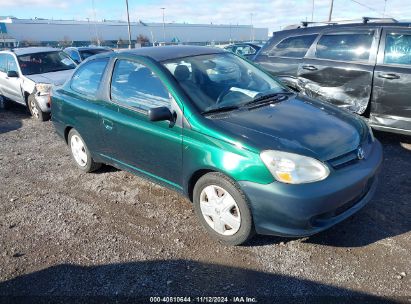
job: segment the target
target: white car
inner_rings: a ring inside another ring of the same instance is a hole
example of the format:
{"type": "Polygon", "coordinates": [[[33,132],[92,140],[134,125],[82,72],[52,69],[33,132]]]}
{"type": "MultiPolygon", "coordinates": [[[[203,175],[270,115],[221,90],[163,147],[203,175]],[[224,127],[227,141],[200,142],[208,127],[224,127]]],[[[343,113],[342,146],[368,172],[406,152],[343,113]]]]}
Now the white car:
{"type": "Polygon", "coordinates": [[[10,100],[27,106],[32,116],[42,121],[50,119],[50,91],[53,85],[62,85],[71,75],[77,64],[65,53],[59,49],[46,47],[29,47],[0,52],[0,106],[4,108],[10,100]]]}

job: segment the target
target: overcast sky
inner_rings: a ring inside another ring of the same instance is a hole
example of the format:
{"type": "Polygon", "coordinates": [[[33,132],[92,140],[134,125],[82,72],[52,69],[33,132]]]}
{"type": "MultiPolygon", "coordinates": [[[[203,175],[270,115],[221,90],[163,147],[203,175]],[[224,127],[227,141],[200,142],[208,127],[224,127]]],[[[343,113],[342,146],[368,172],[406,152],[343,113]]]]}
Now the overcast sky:
{"type": "MultiPolygon", "coordinates": [[[[253,24],[257,27],[268,27],[270,31],[277,30],[286,25],[298,23],[303,20],[311,21],[313,0],[275,0],[271,1],[265,0],[207,0],[203,1],[193,0],[129,0],[131,21],[141,20],[147,22],[162,22],[162,16],[161,7],[165,7],[165,18],[167,22],[207,23],[222,24],[251,24],[251,13],[253,17],[253,24]]],[[[83,20],[87,18],[94,19],[92,0],[0,0],[0,16],[12,15],[18,18],[31,18],[78,19],[83,20]]],[[[333,19],[353,19],[368,16],[383,17],[385,0],[334,0],[334,8],[333,19]]],[[[97,20],[105,19],[114,20],[126,20],[125,0],[94,0],[95,14],[97,20]]],[[[386,0],[386,16],[402,19],[411,19],[411,0],[386,0]]],[[[314,20],[322,21],[328,18],[330,0],[314,0],[314,20]]]]}

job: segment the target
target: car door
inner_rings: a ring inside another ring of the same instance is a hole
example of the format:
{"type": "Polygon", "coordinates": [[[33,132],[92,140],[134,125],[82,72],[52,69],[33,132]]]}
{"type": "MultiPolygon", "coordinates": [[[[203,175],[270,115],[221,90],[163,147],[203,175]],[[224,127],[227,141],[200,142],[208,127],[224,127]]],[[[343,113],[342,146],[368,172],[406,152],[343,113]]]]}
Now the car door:
{"type": "Polygon", "coordinates": [[[111,160],[100,157],[104,152],[105,147],[100,126],[100,113],[105,105],[103,98],[100,96],[101,92],[99,89],[109,61],[109,58],[100,58],[89,61],[78,68],[74,73],[69,83],[70,90],[64,97],[65,103],[56,102],[52,104],[53,109],[53,120],[57,123],[62,120],[77,130],[83,138],[96,161],[105,161],[109,162],[111,160]],[[61,113],[64,113],[64,117],[60,117],[61,113]]]}
{"type": "Polygon", "coordinates": [[[327,29],[318,37],[316,42],[312,45],[298,69],[299,86],[301,91],[310,97],[317,98],[347,109],[358,114],[363,114],[366,110],[368,106],[371,94],[371,88],[378,44],[380,28],[361,26],[336,29],[327,29]]]}
{"type": "Polygon", "coordinates": [[[411,29],[388,27],[383,30],[374,76],[372,100],[371,106],[370,121],[372,125],[411,131],[411,33],[411,29]]]}
{"type": "Polygon", "coordinates": [[[102,124],[104,129],[106,145],[111,148],[110,155],[115,163],[121,167],[147,176],[181,189],[182,181],[182,112],[167,88],[160,79],[161,75],[157,74],[154,67],[133,59],[118,59],[114,65],[110,87],[110,100],[102,116],[102,124]],[[168,107],[176,117],[176,123],[167,121],[153,122],[148,119],[148,109],[162,106],[168,107]]]}
{"type": "Polygon", "coordinates": [[[7,86],[4,88],[4,92],[8,95],[5,95],[12,100],[17,102],[20,103],[25,104],[25,101],[21,86],[21,73],[16,60],[14,56],[10,54],[6,54],[7,66],[6,72],[8,72],[12,71],[17,72],[18,76],[19,77],[8,77],[6,73],[5,81],[7,82],[7,86]]]}
{"type": "Polygon", "coordinates": [[[265,46],[257,55],[255,59],[256,62],[273,75],[278,77],[288,86],[296,90],[298,84],[297,79],[298,67],[306,53],[318,35],[317,33],[308,33],[306,34],[295,34],[291,36],[287,36],[279,41],[273,42],[271,46],[265,46]]]}
{"type": "Polygon", "coordinates": [[[6,53],[0,53],[0,95],[2,95],[6,97],[7,92],[5,92],[5,90],[7,87],[7,79],[6,81],[7,73],[7,60],[6,53]]]}

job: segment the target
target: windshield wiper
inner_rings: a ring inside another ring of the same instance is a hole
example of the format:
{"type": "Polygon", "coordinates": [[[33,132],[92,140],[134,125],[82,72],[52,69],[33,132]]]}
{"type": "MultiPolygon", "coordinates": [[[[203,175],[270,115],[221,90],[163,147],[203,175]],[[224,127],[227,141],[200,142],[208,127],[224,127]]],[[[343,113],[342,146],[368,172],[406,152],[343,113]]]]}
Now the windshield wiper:
{"type": "Polygon", "coordinates": [[[49,73],[62,71],[69,70],[70,70],[74,68],[66,67],[68,68],[64,68],[52,69],[44,73],[49,73]]]}
{"type": "Polygon", "coordinates": [[[229,106],[224,106],[216,108],[212,108],[212,109],[201,112],[201,114],[205,115],[217,113],[232,111],[237,109],[240,107],[233,105],[229,106]]]}
{"type": "Polygon", "coordinates": [[[268,103],[278,102],[286,100],[289,96],[293,95],[296,93],[288,92],[283,92],[279,93],[273,93],[261,96],[254,99],[242,105],[242,106],[254,108],[260,106],[264,105],[268,103]]]}

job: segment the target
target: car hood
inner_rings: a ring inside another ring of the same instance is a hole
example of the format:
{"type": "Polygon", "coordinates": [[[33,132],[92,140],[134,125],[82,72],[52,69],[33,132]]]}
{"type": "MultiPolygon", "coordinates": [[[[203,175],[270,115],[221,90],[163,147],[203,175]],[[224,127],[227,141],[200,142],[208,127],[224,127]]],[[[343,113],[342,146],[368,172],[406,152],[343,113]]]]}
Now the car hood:
{"type": "Polygon", "coordinates": [[[260,151],[269,149],[278,150],[305,155],[324,161],[337,157],[357,149],[368,130],[364,122],[359,118],[348,112],[327,104],[300,96],[296,96],[282,102],[258,108],[253,110],[235,111],[224,116],[216,117],[210,120],[220,132],[224,132],[240,144],[245,143],[260,151]]]}
{"type": "Polygon", "coordinates": [[[27,75],[26,77],[35,82],[36,83],[45,83],[52,84],[58,86],[63,84],[72,74],[74,70],[75,69],[70,69],[72,70],[65,70],[54,72],[39,74],[27,75]]]}

